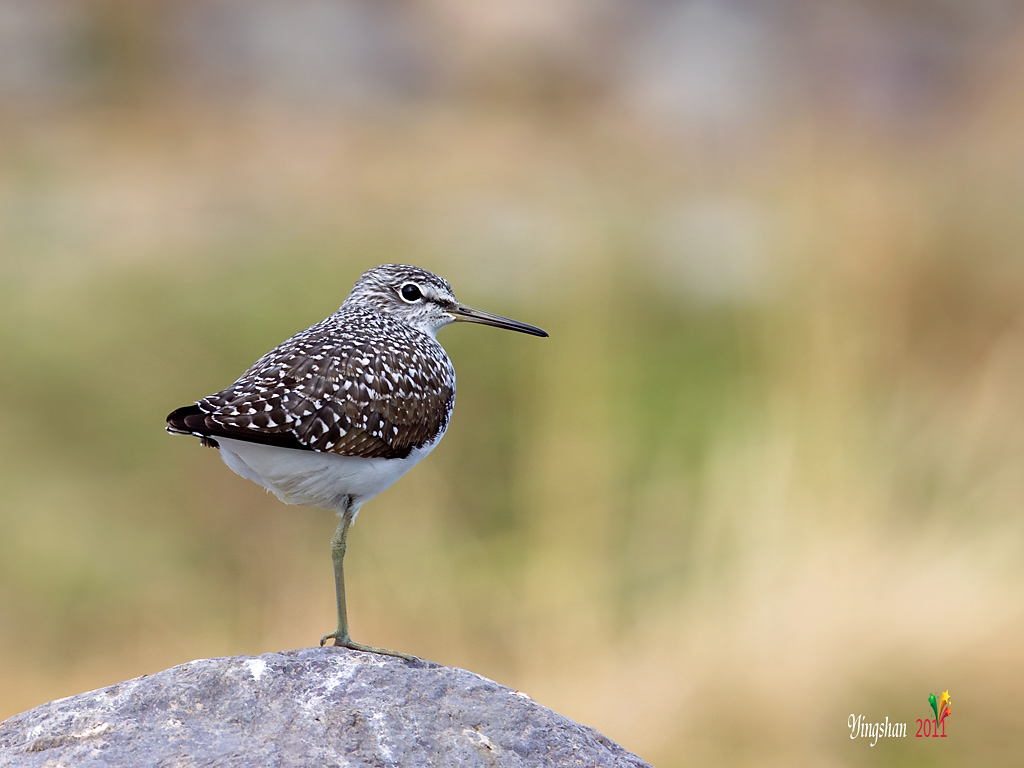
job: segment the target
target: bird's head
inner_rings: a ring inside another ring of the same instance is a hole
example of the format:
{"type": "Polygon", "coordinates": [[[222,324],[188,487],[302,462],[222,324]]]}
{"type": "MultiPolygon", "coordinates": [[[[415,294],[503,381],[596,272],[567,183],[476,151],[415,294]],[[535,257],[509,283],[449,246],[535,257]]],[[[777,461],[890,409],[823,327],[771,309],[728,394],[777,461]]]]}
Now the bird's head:
{"type": "Polygon", "coordinates": [[[358,279],[344,305],[357,306],[390,316],[435,338],[439,329],[455,321],[473,322],[544,337],[549,335],[540,328],[479,310],[458,302],[448,282],[435,274],[415,266],[396,264],[386,264],[369,270],[358,279]]]}

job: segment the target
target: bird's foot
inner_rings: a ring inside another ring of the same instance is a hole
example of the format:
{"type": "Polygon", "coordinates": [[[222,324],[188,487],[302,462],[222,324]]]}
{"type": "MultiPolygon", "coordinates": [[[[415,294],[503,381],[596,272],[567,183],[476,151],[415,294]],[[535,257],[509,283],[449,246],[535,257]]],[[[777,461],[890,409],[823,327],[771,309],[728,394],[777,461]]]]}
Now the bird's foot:
{"type": "Polygon", "coordinates": [[[409,661],[416,661],[417,657],[400,652],[371,646],[358,643],[352,640],[347,633],[342,633],[337,631],[321,637],[320,646],[324,646],[329,639],[333,639],[333,645],[348,648],[354,650],[374,653],[396,657],[409,661]]]}

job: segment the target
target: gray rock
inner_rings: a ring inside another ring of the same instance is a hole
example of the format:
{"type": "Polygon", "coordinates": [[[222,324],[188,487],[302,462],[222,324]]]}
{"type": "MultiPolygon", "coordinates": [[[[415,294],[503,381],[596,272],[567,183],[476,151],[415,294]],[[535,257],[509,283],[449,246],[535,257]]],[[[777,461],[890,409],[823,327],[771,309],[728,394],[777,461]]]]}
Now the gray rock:
{"type": "Polygon", "coordinates": [[[648,764],[592,729],[576,723],[538,704],[523,694],[469,672],[424,661],[408,662],[394,658],[330,647],[242,657],[199,660],[114,686],[47,703],[0,723],[0,768],[106,768],[111,766],[177,768],[237,766],[256,768],[391,766],[616,766],[639,768],[648,764]]]}

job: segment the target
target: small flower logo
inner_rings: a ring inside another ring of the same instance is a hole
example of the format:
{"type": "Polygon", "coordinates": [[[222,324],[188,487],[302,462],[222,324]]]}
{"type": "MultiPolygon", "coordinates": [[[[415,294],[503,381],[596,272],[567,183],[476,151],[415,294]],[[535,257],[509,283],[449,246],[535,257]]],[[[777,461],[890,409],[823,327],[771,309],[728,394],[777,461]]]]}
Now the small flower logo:
{"type": "Polygon", "coordinates": [[[933,693],[929,694],[928,701],[935,714],[935,721],[937,726],[943,725],[945,720],[951,713],[951,709],[949,705],[951,699],[948,689],[938,697],[933,693]]]}

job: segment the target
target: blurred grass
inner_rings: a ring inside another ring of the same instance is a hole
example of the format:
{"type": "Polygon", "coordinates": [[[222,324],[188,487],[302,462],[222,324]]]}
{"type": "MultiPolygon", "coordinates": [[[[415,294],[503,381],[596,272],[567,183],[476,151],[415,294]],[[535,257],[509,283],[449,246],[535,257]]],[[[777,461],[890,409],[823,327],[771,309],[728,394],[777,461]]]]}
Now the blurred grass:
{"type": "Polygon", "coordinates": [[[597,728],[657,765],[1017,764],[1024,613],[1021,566],[1024,436],[1024,274],[1019,256],[1021,187],[1014,171],[987,158],[995,141],[1012,157],[1023,135],[987,131],[984,116],[912,148],[817,119],[798,118],[756,157],[716,156],[712,184],[686,161],[695,150],[683,140],[635,131],[614,120],[490,112],[432,113],[398,126],[144,107],[3,127],[16,149],[3,164],[0,249],[0,715],[201,656],[259,652],[312,644],[331,623],[330,513],[286,507],[228,471],[213,452],[162,432],[166,412],[227,385],[265,350],[334,310],[363,269],[389,260],[417,263],[446,275],[465,302],[543,326],[552,336],[543,341],[464,326],[442,332],[461,387],[451,430],[432,457],[366,509],[354,532],[349,558],[351,615],[356,638],[479,671],[597,728]],[[664,216],[710,195],[751,205],[771,223],[762,243],[772,278],[755,294],[702,294],[659,253],[664,216]],[[927,713],[927,693],[946,688],[953,694],[953,737],[940,744],[849,741],[848,713],[909,722],[927,713]]]}

